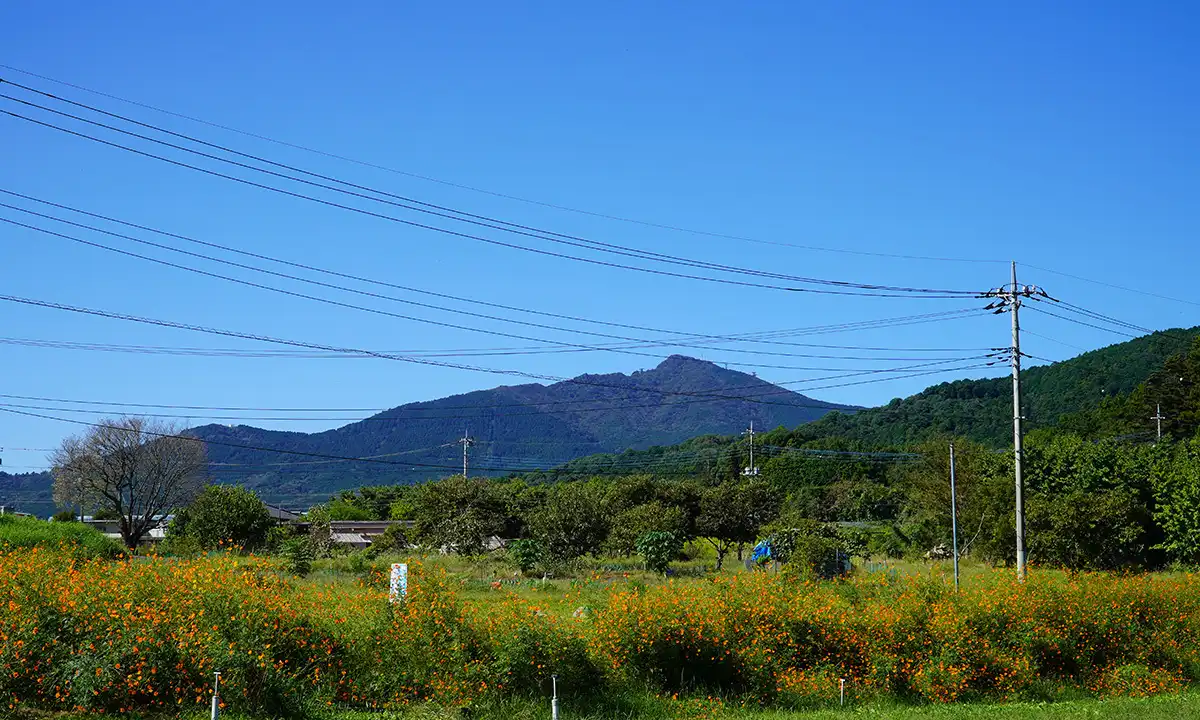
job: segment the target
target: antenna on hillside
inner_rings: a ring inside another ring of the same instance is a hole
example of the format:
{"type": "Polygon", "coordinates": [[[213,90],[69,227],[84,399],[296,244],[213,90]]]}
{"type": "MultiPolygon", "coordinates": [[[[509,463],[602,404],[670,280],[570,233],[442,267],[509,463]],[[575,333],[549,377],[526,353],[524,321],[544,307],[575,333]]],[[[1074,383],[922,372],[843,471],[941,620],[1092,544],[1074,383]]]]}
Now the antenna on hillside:
{"type": "Polygon", "coordinates": [[[759,473],[759,469],[754,463],[754,425],[752,420],[748,430],[742,433],[749,436],[749,466],[743,469],[741,474],[746,477],[757,476],[759,473]]]}
{"type": "Polygon", "coordinates": [[[466,429],[464,429],[464,436],[458,441],[463,447],[463,474],[464,480],[468,475],[468,449],[475,443],[474,439],[470,437],[466,429]]]}

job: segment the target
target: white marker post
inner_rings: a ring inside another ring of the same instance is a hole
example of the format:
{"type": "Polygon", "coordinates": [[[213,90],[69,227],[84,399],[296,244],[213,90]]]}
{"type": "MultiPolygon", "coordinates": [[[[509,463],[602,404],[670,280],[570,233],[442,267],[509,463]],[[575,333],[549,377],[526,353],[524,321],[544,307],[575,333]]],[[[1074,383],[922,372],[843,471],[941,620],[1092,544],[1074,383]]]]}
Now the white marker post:
{"type": "Polygon", "coordinates": [[[552,720],[559,720],[559,707],[557,693],[557,674],[552,674],[552,720]]]}
{"type": "Polygon", "coordinates": [[[219,683],[221,673],[218,671],[214,673],[214,688],[211,703],[211,720],[218,720],[219,716],[219,683]]]}
{"type": "Polygon", "coordinates": [[[408,566],[404,563],[396,563],[391,565],[389,601],[393,603],[406,599],[408,586],[408,566]]]}

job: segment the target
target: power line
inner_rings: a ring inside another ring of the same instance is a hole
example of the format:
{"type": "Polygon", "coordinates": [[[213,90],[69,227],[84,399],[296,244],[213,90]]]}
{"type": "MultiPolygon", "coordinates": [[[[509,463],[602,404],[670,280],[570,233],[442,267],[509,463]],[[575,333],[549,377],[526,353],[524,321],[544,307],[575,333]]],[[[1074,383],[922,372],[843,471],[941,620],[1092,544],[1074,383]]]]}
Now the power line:
{"type": "Polygon", "coordinates": [[[118,96],[7,65],[0,64],[2,68],[128,104],[215,128],[325,157],[446,186],[551,209],[682,233],[770,245],[825,252],[913,260],[992,264],[1008,261],[913,255],[854,250],[850,249],[797,244],[687,228],[580,209],[480,188],[356,159],[246,131],[118,96]]]}
{"type": "Polygon", "coordinates": [[[1137,338],[1139,335],[1087,322],[1074,318],[1056,313],[1040,306],[1030,304],[1029,308],[1043,314],[1080,325],[1113,333],[1129,338],[1137,338]]]}
{"type": "MultiPolygon", "coordinates": [[[[602,351],[656,358],[667,357],[660,354],[642,352],[624,347],[600,346],[546,339],[466,326],[392,312],[284,289],[217,273],[136,253],[34,225],[0,217],[1,222],[145,261],[267,291],[345,308],[443,327],[573,348],[583,351],[602,351]]],[[[197,258],[286,279],[379,299],[383,299],[451,313],[568,333],[579,333],[654,345],[650,340],[559,327],[428,304],[356,289],[269,270],[189,251],[40,213],[0,202],[0,206],[78,227],[197,258]]],[[[725,361],[731,365],[760,368],[800,370],[827,370],[831,368],[797,367],[735,361],[725,361]]],[[[817,357],[813,354],[754,351],[748,352],[794,357],[817,357]]],[[[878,361],[891,359],[904,360],[910,358],[884,358],[831,356],[835,359],[860,359],[878,361]]],[[[707,346],[678,343],[685,347],[719,351],[724,349],[707,346]]],[[[668,340],[669,345],[677,344],[668,340]]]]}
{"type": "MultiPolygon", "coordinates": [[[[202,439],[186,435],[140,430],[141,434],[162,438],[178,439],[210,445],[320,459],[319,460],[357,462],[402,467],[430,469],[452,469],[457,470],[459,466],[411,461],[384,460],[382,456],[366,456],[358,457],[273,448],[208,439],[202,439]]],[[[9,408],[0,406],[0,411],[28,417],[53,420],[84,426],[120,430],[121,426],[58,417],[9,408]]],[[[542,468],[483,466],[476,466],[477,470],[489,472],[538,471],[542,468]]],[[[694,474],[684,470],[681,474],[694,474]]]]}
{"type": "MultiPolygon", "coordinates": [[[[53,302],[0,294],[0,300],[22,304],[144,324],[180,329],[227,337],[234,337],[289,346],[348,353],[358,353],[378,358],[431,366],[474,371],[509,376],[526,377],[531,379],[591,386],[608,387],[629,391],[629,387],[513,370],[489,368],[440,360],[400,355],[293,340],[288,340],[264,335],[241,332],[150,318],[53,302]]],[[[699,396],[776,405],[787,404],[734,396],[711,395],[680,391],[669,391],[638,387],[637,391],[665,395],[699,396]]]]}
{"type": "MultiPolygon", "coordinates": [[[[75,350],[155,355],[281,359],[363,359],[362,355],[351,355],[313,351],[257,350],[230,348],[207,348],[201,347],[122,344],[28,338],[0,337],[0,345],[7,345],[38,348],[75,350]]],[[[398,354],[434,357],[481,357],[519,355],[557,354],[575,351],[567,348],[540,346],[431,350],[386,350],[398,354]]],[[[816,357],[832,359],[895,360],[930,360],[922,357],[896,358],[831,356],[818,355],[816,357]]],[[[948,348],[924,349],[923,352],[984,352],[992,348],[948,348]]],[[[905,351],[898,348],[892,351],[905,351]]]]}
{"type": "MultiPolygon", "coordinates": [[[[589,250],[663,263],[828,287],[847,288],[838,290],[773,286],[765,284],[657,271],[647,268],[607,263],[592,259],[556,253],[383,215],[200,167],[110,141],[6,110],[0,111],[13,117],[131,152],[226,179],[352,211],[379,216],[409,225],[523,251],[679,277],[760,287],[826,294],[880,297],[921,297],[940,299],[979,297],[978,293],[969,291],[905,287],[803,277],[694,260],[539,230],[406,198],[399,202],[250,165],[127,130],[0,93],[2,98],[128,136],[245,169],[362,199],[464,223],[589,250]]],[[[265,162],[310,175],[314,174],[250,155],[258,162],[265,162]]],[[[386,196],[393,194],[366,188],[370,192],[386,196]]],[[[182,135],[192,142],[211,145],[199,140],[182,135]]],[[[361,187],[335,179],[329,180],[350,186],[361,187]]],[[[223,151],[243,155],[227,148],[217,146],[223,151]]],[[[121,117],[125,121],[140,125],[146,124],[121,117]]],[[[154,128],[167,134],[180,135],[167,130],[154,128]]]]}
{"type": "MultiPolygon", "coordinates": [[[[583,243],[590,248],[605,251],[616,251],[620,254],[685,264],[689,266],[793,281],[870,289],[912,292],[955,292],[950,291],[863,284],[801,277],[685,258],[626,246],[603,242],[506,221],[435,204],[346,181],[223,146],[58,96],[27,86],[0,79],[15,87],[131,124],[227,153],[358,190],[377,194],[437,211],[434,215],[464,222],[483,221],[483,226],[521,234],[538,233],[530,237],[546,236],[574,242],[568,244],[583,243]],[[457,218],[443,213],[453,213],[457,218]]],[[[262,172],[268,171],[183,147],[100,123],[5,95],[0,96],[47,111],[145,140],[241,167],[262,172]]],[[[344,190],[317,184],[317,186],[340,192],[344,190]]],[[[274,173],[270,174],[302,182],[298,179],[274,173]]]]}
{"type": "MultiPolygon", "coordinates": [[[[731,335],[715,335],[685,332],[581,317],[461,297],[446,293],[421,289],[274,257],[138,224],[1,188],[1,193],[63,210],[176,239],[257,259],[354,281],[478,305],[578,322],[679,336],[685,340],[745,341],[827,348],[884,351],[891,348],[830,346],[802,343],[784,343],[750,339],[751,334],[731,335]]],[[[291,279],[307,280],[287,274],[282,274],[185,251],[53,216],[35,212],[24,208],[0,203],[6,207],[37,216],[154,246],[234,266],[272,274],[291,279]]],[[[533,326],[625,340],[636,340],[628,337],[559,328],[535,324],[533,326]]],[[[727,349],[726,351],[759,354],[773,354],[768,352],[740,349],[727,349]]],[[[414,303],[421,306],[451,312],[444,307],[414,303]]],[[[913,351],[958,351],[949,349],[922,349],[913,351]]],[[[325,286],[355,292],[344,287],[319,283],[325,286]]],[[[394,301],[414,304],[409,301],[388,297],[394,301]]],[[[638,342],[651,342],[636,338],[638,342]]],[[[895,351],[911,351],[906,348],[895,351]]],[[[658,342],[666,345],[665,339],[658,342]]]]}
{"type": "Polygon", "coordinates": [[[1022,327],[1022,332],[1027,335],[1030,335],[1041,339],[1050,341],[1081,352],[1089,352],[1089,349],[1084,347],[1065,342],[1053,337],[1037,333],[1022,327]]]}
{"type": "Polygon", "coordinates": [[[1141,295],[1200,307],[1200,302],[1169,296],[1093,279],[1038,266],[1022,263],[1027,267],[1037,270],[1077,280],[1141,295]]]}
{"type": "MultiPolygon", "coordinates": [[[[373,408],[334,408],[262,408],[231,406],[210,406],[94,401],[10,394],[0,394],[0,398],[67,404],[101,406],[109,409],[78,409],[16,403],[0,403],[6,407],[102,415],[136,409],[139,415],[174,419],[284,421],[349,421],[353,424],[368,422],[392,423],[396,424],[419,421],[441,421],[467,419],[499,419],[547,414],[601,412],[619,409],[664,408],[701,402],[712,402],[727,399],[721,397],[696,400],[631,405],[621,399],[575,400],[520,403],[507,405],[445,406],[434,408],[391,408],[404,412],[419,412],[423,410],[459,410],[464,409],[493,410],[499,407],[531,408],[545,405],[584,404],[592,407],[572,407],[559,410],[541,410],[525,413],[514,412],[461,415],[433,415],[351,418],[324,416],[305,417],[283,416],[266,416],[258,417],[203,415],[199,414],[146,412],[145,408],[179,410],[253,412],[380,412],[373,408]]],[[[899,376],[907,378],[990,367],[995,363],[981,363],[972,365],[941,368],[899,376]]],[[[840,409],[831,403],[796,403],[785,403],[789,407],[831,410],[840,409]]],[[[792,392],[772,385],[768,391],[735,396],[737,400],[792,392]]],[[[862,381],[827,385],[815,389],[827,389],[894,380],[899,378],[889,377],[862,381]]]]}
{"type": "MultiPolygon", "coordinates": [[[[524,250],[547,256],[573,260],[601,266],[637,271],[662,276],[765,289],[845,295],[861,295],[856,293],[799,288],[693,275],[649,268],[645,268],[527,247],[421,223],[296,192],[233,176],[140,150],[5,110],[0,109],[1,113],[39,125],[182,167],[254,187],[348,211],[413,227],[510,248],[524,250]]],[[[877,294],[873,297],[885,297],[877,294]]]]}
{"type": "MultiPolygon", "coordinates": [[[[375,457],[357,457],[265,447],[214,440],[207,440],[185,435],[162,433],[141,429],[139,433],[161,438],[177,439],[225,447],[331,460],[348,461],[397,466],[412,466],[435,469],[456,469],[456,466],[450,466],[409,461],[402,462],[390,461],[375,457]]],[[[53,416],[0,406],[0,411],[25,416],[51,420],[84,426],[117,430],[122,430],[123,428],[105,423],[98,423],[53,416]]],[[[478,468],[486,470],[493,470],[493,468],[478,468]]],[[[497,472],[505,468],[495,468],[497,472]]]]}

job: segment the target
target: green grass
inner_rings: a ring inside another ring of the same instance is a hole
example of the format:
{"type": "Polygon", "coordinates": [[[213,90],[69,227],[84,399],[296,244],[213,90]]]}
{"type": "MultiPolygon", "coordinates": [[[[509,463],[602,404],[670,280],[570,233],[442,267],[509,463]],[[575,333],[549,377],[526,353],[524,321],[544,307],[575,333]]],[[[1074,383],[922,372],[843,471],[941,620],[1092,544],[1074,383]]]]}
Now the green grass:
{"type": "MultiPolygon", "coordinates": [[[[597,607],[614,587],[653,586],[668,582],[665,576],[644,570],[639,556],[625,557],[604,556],[583,558],[564,576],[547,578],[521,576],[501,552],[473,558],[449,554],[428,553],[424,554],[388,554],[365,562],[366,568],[356,568],[352,555],[343,555],[314,562],[312,572],[305,581],[316,587],[356,582],[374,571],[379,582],[386,576],[392,563],[421,563],[428,569],[441,569],[459,583],[458,591],[462,600],[484,609],[498,596],[492,584],[499,581],[505,590],[529,601],[535,601],[548,613],[567,616],[581,606],[597,607]]],[[[869,562],[855,561],[855,574],[886,573],[905,578],[919,577],[953,585],[953,562],[878,558],[869,562]]],[[[715,554],[710,544],[700,539],[686,544],[685,559],[671,564],[674,579],[728,576],[748,572],[733,552],[728,556],[720,573],[714,572],[715,554]]],[[[960,563],[960,582],[963,588],[994,582],[996,577],[993,566],[971,558],[963,558],[960,563]]],[[[1065,576],[1065,571],[1033,569],[1030,575],[1065,576]]]]}
{"type": "MultiPolygon", "coordinates": [[[[1131,699],[1085,700],[1059,703],[961,704],[929,706],[871,705],[856,708],[812,711],[761,711],[750,709],[696,705],[648,697],[620,697],[588,707],[574,707],[565,701],[561,710],[561,720],[928,720],[1183,720],[1200,717],[1200,693],[1190,692],[1185,694],[1131,699]]],[[[428,705],[419,706],[407,711],[382,713],[330,712],[313,715],[313,720],[548,720],[550,712],[549,702],[514,701],[465,711],[428,705]]],[[[116,716],[27,714],[17,717],[35,720],[106,720],[116,716]]],[[[180,716],[186,720],[201,720],[210,716],[206,710],[180,716]]],[[[224,720],[260,720],[250,715],[223,714],[224,720]]],[[[121,715],[122,718],[154,716],[121,715]]]]}
{"type": "Polygon", "coordinates": [[[30,517],[11,515],[0,515],[0,547],[19,548],[47,547],[56,548],[65,546],[74,554],[81,557],[114,558],[123,552],[122,546],[95,529],[77,522],[49,522],[30,517]]]}

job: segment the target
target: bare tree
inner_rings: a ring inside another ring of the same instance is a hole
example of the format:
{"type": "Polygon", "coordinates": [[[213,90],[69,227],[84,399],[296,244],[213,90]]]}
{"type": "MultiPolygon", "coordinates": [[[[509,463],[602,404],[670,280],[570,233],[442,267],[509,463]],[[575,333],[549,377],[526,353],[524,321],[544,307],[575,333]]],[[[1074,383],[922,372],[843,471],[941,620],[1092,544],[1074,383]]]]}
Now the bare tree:
{"type": "Polygon", "coordinates": [[[51,453],[50,460],[53,467],[53,475],[52,496],[55,503],[65,509],[76,509],[82,522],[85,507],[92,505],[91,501],[86,495],[83,479],[78,472],[80,468],[64,461],[70,457],[78,457],[83,451],[83,441],[81,437],[73,436],[65,439],[59,448],[51,453]]]}
{"type": "Polygon", "coordinates": [[[116,420],[105,420],[81,436],[67,438],[51,456],[55,500],[61,502],[87,504],[113,513],[120,520],[120,533],[126,546],[132,549],[170,511],[190,503],[206,484],[206,458],[203,441],[180,435],[181,427],[140,417],[124,417],[116,420]]]}

